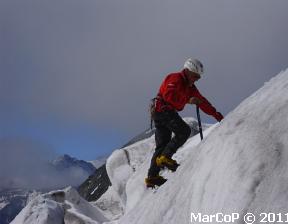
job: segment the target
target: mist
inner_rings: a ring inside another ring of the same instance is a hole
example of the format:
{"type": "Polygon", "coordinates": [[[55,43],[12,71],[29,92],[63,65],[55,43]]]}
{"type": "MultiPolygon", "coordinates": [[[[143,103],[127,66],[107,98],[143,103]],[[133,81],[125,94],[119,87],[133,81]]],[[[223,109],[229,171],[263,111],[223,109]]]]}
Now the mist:
{"type": "Polygon", "coordinates": [[[89,174],[79,168],[68,168],[64,170],[57,170],[51,163],[52,160],[56,158],[57,155],[50,146],[30,139],[16,138],[2,138],[0,141],[0,188],[12,188],[35,189],[55,189],[71,185],[72,186],[77,186],[83,182],[87,178],[89,174]]]}

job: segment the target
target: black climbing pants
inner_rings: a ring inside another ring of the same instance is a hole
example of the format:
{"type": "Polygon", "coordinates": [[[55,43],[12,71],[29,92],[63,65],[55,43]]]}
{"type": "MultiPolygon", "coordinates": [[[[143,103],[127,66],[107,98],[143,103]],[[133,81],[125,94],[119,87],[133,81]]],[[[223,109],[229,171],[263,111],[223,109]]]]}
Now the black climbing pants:
{"type": "Polygon", "coordinates": [[[176,153],[177,149],[185,143],[190,136],[191,130],[189,126],[179,115],[176,111],[166,111],[164,112],[156,112],[154,117],[154,121],[156,130],[155,135],[156,148],[151,160],[151,164],[148,173],[148,177],[159,175],[160,169],[156,164],[156,158],[160,155],[164,155],[170,158],[176,153]],[[176,135],[172,138],[172,132],[176,135]]]}

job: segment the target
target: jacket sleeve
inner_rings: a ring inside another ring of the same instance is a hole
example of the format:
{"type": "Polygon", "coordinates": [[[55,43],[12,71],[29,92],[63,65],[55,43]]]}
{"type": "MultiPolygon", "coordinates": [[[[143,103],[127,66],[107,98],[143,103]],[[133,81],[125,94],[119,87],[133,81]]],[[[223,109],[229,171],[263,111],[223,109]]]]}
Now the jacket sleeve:
{"type": "Polygon", "coordinates": [[[207,99],[201,95],[201,94],[195,85],[194,86],[191,96],[192,95],[191,97],[195,97],[199,98],[202,102],[199,104],[199,108],[204,112],[209,115],[213,116],[213,117],[217,116],[217,111],[207,99]]]}

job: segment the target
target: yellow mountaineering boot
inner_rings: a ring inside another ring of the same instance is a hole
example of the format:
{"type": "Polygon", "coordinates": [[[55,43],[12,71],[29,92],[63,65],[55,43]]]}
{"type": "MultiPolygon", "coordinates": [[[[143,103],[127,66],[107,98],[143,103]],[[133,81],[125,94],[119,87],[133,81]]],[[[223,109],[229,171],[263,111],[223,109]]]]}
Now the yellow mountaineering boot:
{"type": "Polygon", "coordinates": [[[149,188],[154,188],[156,186],[160,186],[166,182],[168,180],[159,175],[156,176],[153,176],[145,178],[145,183],[148,189],[149,188]]]}
{"type": "Polygon", "coordinates": [[[179,164],[178,165],[177,161],[167,157],[165,155],[161,155],[156,158],[156,162],[157,166],[162,168],[165,167],[174,172],[178,168],[179,164]]]}

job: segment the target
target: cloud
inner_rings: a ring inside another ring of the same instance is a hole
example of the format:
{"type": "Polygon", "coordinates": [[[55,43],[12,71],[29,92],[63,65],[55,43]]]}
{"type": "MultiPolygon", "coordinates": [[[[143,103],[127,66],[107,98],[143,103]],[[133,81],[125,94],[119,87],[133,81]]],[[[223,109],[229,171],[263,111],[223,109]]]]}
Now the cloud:
{"type": "Polygon", "coordinates": [[[56,155],[51,147],[35,141],[27,139],[3,138],[0,141],[0,188],[16,188],[39,189],[50,189],[68,186],[68,185],[77,186],[87,178],[89,174],[79,168],[71,168],[58,171],[50,162],[56,155]]]}
{"type": "MultiPolygon", "coordinates": [[[[132,137],[150,125],[147,110],[150,99],[156,95],[160,84],[166,74],[182,69],[183,62],[188,57],[197,57],[203,61],[205,68],[205,75],[197,84],[200,90],[223,115],[232,110],[245,98],[262,86],[265,81],[287,67],[288,45],[286,22],[288,18],[287,9],[288,1],[271,1],[267,0],[241,1],[220,0],[216,1],[189,1],[185,0],[160,2],[155,0],[139,1],[128,0],[116,1],[111,0],[101,1],[52,0],[48,1],[21,0],[9,1],[0,2],[0,25],[1,29],[0,48],[3,60],[0,60],[0,121],[15,120],[16,116],[29,120],[40,118],[62,122],[91,123],[96,127],[104,126],[125,132],[132,137]]],[[[188,106],[183,115],[195,116],[194,108],[188,106]]]]}

